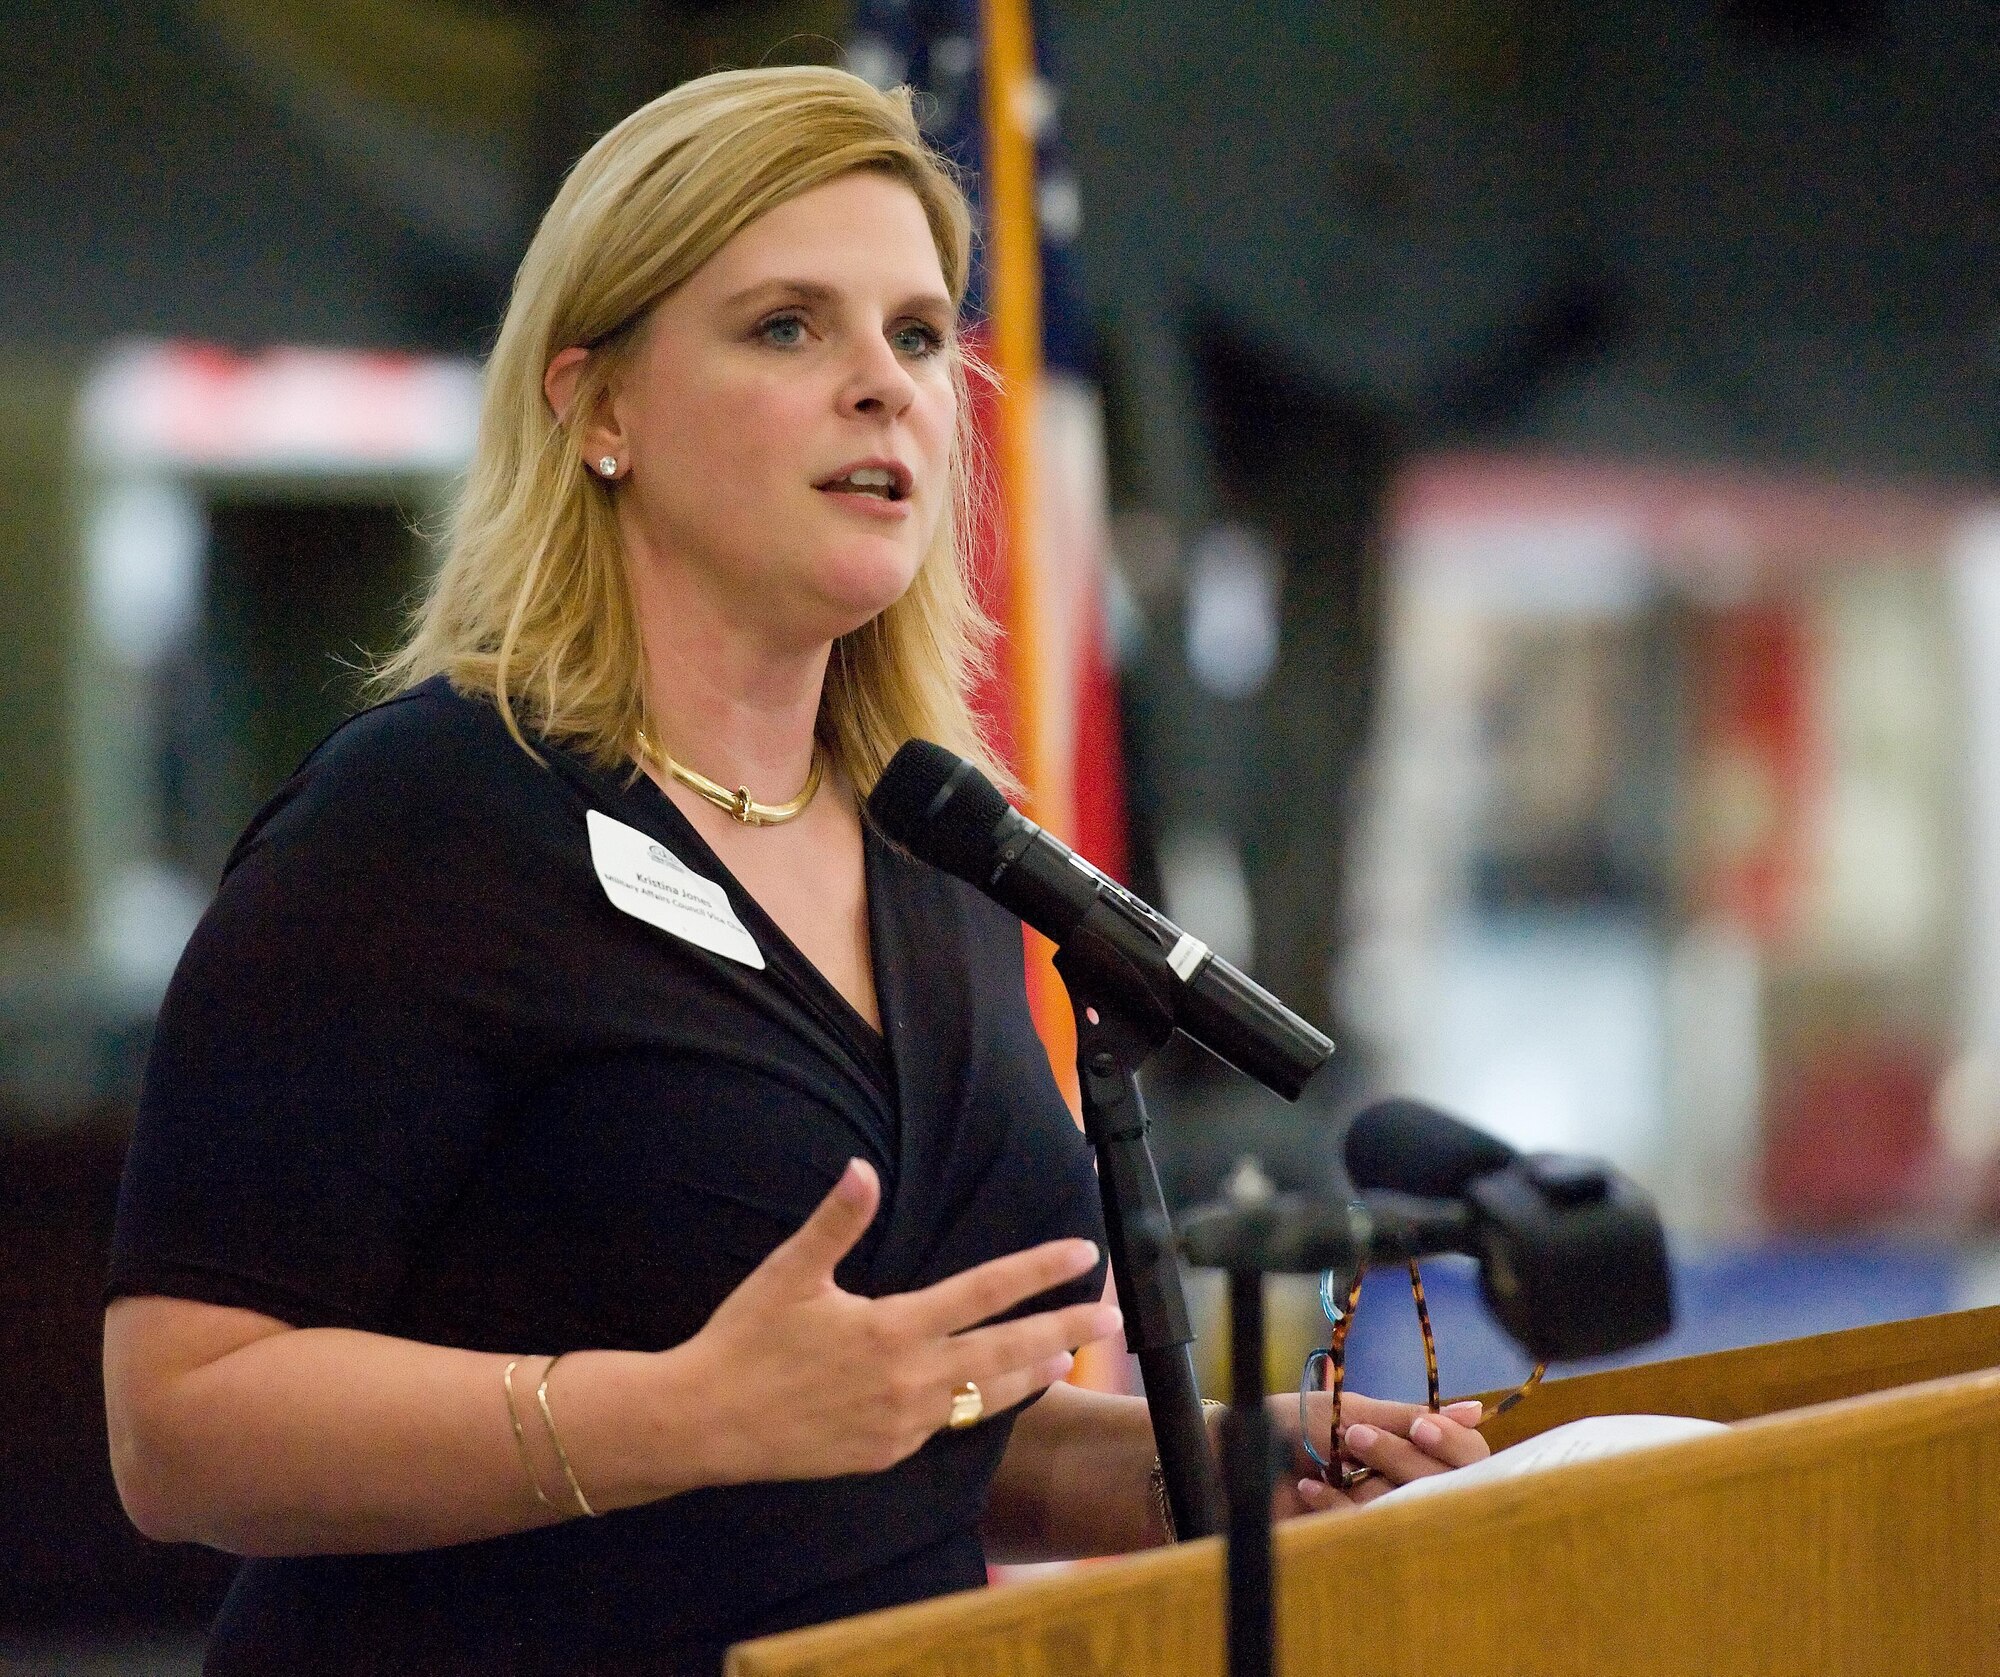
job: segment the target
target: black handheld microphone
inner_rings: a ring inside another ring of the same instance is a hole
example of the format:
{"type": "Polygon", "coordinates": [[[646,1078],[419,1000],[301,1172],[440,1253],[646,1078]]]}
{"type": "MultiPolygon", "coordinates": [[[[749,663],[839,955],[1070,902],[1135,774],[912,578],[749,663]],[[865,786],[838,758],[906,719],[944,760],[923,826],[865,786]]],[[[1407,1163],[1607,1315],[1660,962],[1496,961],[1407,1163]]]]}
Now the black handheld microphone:
{"type": "Polygon", "coordinates": [[[1517,1152],[1506,1143],[1418,1101],[1399,1098],[1376,1102],[1352,1119],[1344,1148],[1349,1175],[1358,1189],[1457,1202],[1469,1213],[1461,1250],[1479,1258],[1483,1294],[1513,1338],[1546,1360],[1568,1360],[1626,1349],[1664,1334],[1673,1323],[1671,1271],[1658,1212],[1637,1184],[1607,1163],[1575,1155],[1517,1152]]]}
{"type": "Polygon", "coordinates": [[[1100,934],[1082,924],[1098,909],[1115,916],[1116,959],[1143,968],[1147,987],[1164,1000],[1176,1028],[1223,1060],[1285,1098],[1293,1100],[1334,1049],[1332,1041],[1266,991],[1013,808],[976,766],[930,741],[912,740],[898,751],[868,799],[870,814],[882,831],[916,856],[976,886],[1057,945],[1100,934]]]}
{"type": "Polygon", "coordinates": [[[1511,1165],[1520,1155],[1507,1143],[1418,1100],[1393,1096],[1372,1103],[1353,1117],[1346,1132],[1344,1155],[1349,1176],[1357,1190],[1385,1190],[1428,1198],[1459,1198],[1475,1179],[1511,1165]]]}

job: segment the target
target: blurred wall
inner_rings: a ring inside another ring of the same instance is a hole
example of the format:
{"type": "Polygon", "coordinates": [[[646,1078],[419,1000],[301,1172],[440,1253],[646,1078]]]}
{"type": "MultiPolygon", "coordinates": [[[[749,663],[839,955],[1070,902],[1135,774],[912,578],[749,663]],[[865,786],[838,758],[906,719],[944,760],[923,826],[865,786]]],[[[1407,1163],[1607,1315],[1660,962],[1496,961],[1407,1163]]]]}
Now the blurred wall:
{"type": "MultiPolygon", "coordinates": [[[[1069,0],[1056,9],[1071,135],[1085,183],[1084,259],[1102,313],[1151,393],[1184,351],[1173,340],[1199,304],[1212,304],[1310,380],[1409,419],[1422,440],[1531,440],[1560,447],[1959,474],[1995,466],[2000,315],[1991,282],[2000,247],[2000,107],[1983,93],[2000,73],[2000,11],[1977,0],[1889,0],[1859,6],[1740,5],[1710,1],[1326,5],[1307,0],[1217,6],[1165,0],[1134,7],[1069,0]]],[[[1166,444],[1147,492],[1168,505],[1187,492],[1166,444]]]]}
{"type": "MultiPolygon", "coordinates": [[[[1083,192],[1086,277],[1114,352],[1133,380],[1138,489],[1150,500],[1199,518],[1207,468],[1200,449],[1158,434],[1193,418],[1181,333],[1204,306],[1326,388],[1409,417],[1423,435],[1528,437],[1560,445],[1957,473],[1994,465],[1996,315],[1989,278],[2000,247],[2000,116],[1980,92],[2000,69],[2000,12],[1978,0],[1894,0],[1826,7],[1673,0],[1652,4],[1469,4],[1060,0],[1049,15],[1083,192]]],[[[212,0],[10,0],[0,72],[8,163],[0,184],[0,337],[79,348],[127,333],[477,351],[491,327],[513,261],[566,159],[633,102],[710,63],[836,57],[843,7],[349,0],[319,7],[212,0]]]]}
{"type": "Polygon", "coordinates": [[[1128,564],[1152,637],[1137,753],[1159,782],[1149,810],[1165,854],[1223,855],[1248,882],[1258,976],[1343,1030],[1323,986],[1342,934],[1336,897],[1352,822],[1352,770],[1375,708],[1374,630],[1383,593],[1382,497],[1405,461],[1436,447],[1527,448],[1572,456],[1734,462],[1978,480],[2000,463],[2000,313],[1990,281],[2000,249],[2000,110],[1979,92],[2000,74],[2000,10],[1968,0],[1820,5],[1710,1],[1325,5],[1307,0],[1216,6],[1157,0],[1141,7],[1063,0],[1054,11],[1070,134],[1085,189],[1081,245],[1123,423],[1116,426],[1128,564]],[[1188,672],[1187,558],[1217,525],[1249,525],[1275,542],[1282,631],[1267,689],[1225,700],[1188,672]]]}

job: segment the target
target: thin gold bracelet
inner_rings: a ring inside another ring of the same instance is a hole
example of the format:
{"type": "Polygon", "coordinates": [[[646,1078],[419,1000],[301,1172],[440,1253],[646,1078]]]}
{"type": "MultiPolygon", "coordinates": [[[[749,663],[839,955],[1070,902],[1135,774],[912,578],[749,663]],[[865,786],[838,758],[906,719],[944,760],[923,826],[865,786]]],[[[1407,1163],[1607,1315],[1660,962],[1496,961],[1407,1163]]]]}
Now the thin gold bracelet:
{"type": "Polygon", "coordinates": [[[542,1506],[554,1510],[556,1506],[543,1489],[530,1456],[516,1402],[513,1384],[513,1374],[522,1359],[517,1358],[508,1362],[503,1372],[503,1387],[513,1434],[525,1473],[536,1498],[542,1506]]]}
{"type": "MultiPolygon", "coordinates": [[[[1179,1539],[1166,1489],[1163,1464],[1156,1453],[1149,1479],[1149,1489],[1156,1514],[1167,1543],[1173,1543],[1179,1539]]],[[[1205,1431],[1209,1416],[1213,1413],[1226,1410],[1228,1406],[1219,1400],[1202,1399],[1201,1408],[1205,1431]]]]}
{"type": "Polygon", "coordinates": [[[564,1478],[582,1514],[587,1517],[596,1517],[579,1484],[556,1429],[547,1396],[550,1373],[566,1353],[559,1353],[549,1359],[537,1388],[537,1402],[564,1478]]]}

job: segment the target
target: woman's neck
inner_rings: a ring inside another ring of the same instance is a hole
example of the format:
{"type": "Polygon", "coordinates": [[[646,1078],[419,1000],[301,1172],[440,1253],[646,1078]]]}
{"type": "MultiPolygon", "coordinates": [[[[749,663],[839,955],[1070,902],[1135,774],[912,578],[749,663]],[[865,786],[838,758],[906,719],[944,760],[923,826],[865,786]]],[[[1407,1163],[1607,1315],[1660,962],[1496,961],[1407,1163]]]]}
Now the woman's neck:
{"type": "Polygon", "coordinates": [[[644,650],[653,744],[684,765],[728,787],[747,786],[760,801],[783,801],[805,782],[810,766],[830,645],[791,647],[773,643],[759,626],[705,598],[699,589],[673,587],[656,574],[633,579],[644,650]]]}

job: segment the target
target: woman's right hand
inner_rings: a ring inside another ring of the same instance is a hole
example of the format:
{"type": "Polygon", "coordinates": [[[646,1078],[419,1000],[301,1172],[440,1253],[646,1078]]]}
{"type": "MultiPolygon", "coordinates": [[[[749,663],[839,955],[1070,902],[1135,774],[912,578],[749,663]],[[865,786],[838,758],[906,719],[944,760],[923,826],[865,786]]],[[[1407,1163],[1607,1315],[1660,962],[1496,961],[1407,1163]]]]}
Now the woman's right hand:
{"type": "Polygon", "coordinates": [[[1123,1316],[1114,1306],[1088,1302],[984,1327],[977,1325],[1094,1267],[1095,1244],[1078,1238],[1053,1241],[985,1263],[915,1292],[873,1299],[846,1292],[835,1283],[834,1270],[866,1230],[879,1206],[879,1182],[871,1167],[856,1158],[810,1217],[730,1294],[684,1350],[702,1371],[709,1482],[810,1478],[883,1470],[908,1457],[948,1421],[953,1393],[967,1381],[977,1384],[989,1417],[1038,1393],[1067,1374],[1075,1347],[1119,1330],[1123,1316]]]}

